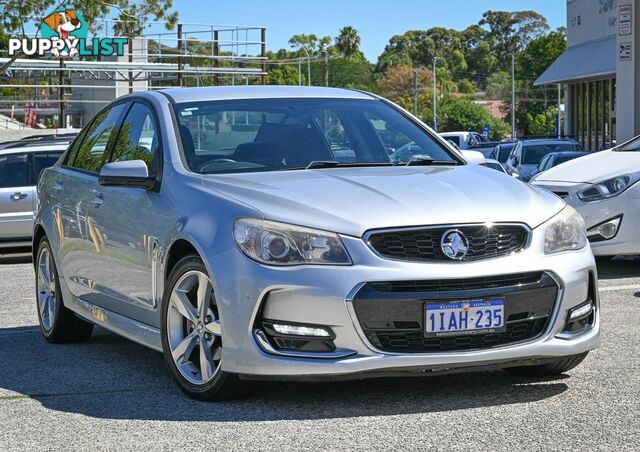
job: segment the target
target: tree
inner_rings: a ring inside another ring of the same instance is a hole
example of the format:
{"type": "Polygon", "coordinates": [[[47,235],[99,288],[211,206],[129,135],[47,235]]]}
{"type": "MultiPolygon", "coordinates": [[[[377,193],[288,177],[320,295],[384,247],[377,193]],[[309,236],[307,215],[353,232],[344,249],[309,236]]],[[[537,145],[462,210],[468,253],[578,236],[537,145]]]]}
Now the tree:
{"type": "Polygon", "coordinates": [[[414,69],[408,66],[394,66],[384,72],[378,81],[378,88],[381,95],[395,102],[401,103],[402,100],[407,98],[411,99],[413,96],[413,72],[417,71],[418,88],[422,92],[432,92],[433,76],[432,72],[423,68],[418,68],[414,69]]]}
{"type": "Polygon", "coordinates": [[[359,47],[361,43],[361,39],[357,30],[351,26],[345,26],[340,30],[339,35],[335,40],[335,46],[337,50],[347,57],[349,57],[360,52],[359,47]]]}
{"type": "MultiPolygon", "coordinates": [[[[84,0],[75,4],[75,9],[81,12],[90,29],[94,31],[99,30],[101,26],[98,20],[115,12],[115,17],[119,22],[114,27],[114,31],[118,36],[133,37],[141,34],[143,23],[148,20],[164,21],[168,29],[172,29],[177,22],[178,12],[170,12],[174,0],[111,0],[107,2],[100,0],[84,0]]],[[[69,1],[51,0],[2,0],[0,4],[2,4],[2,14],[0,14],[0,34],[23,38],[27,37],[26,31],[27,23],[32,17],[43,17],[52,10],[66,6],[69,1]]],[[[0,74],[3,74],[20,55],[17,54],[0,68],[0,74]]]]}
{"type": "Polygon", "coordinates": [[[440,122],[442,131],[482,131],[486,125],[491,125],[491,131],[490,138],[498,140],[503,138],[509,128],[502,120],[492,117],[489,111],[481,105],[476,104],[467,98],[453,99],[448,98],[440,108],[440,122]]]}
{"type": "Polygon", "coordinates": [[[306,84],[306,75],[299,73],[296,67],[285,65],[278,66],[275,66],[268,69],[268,85],[298,85],[299,81],[302,80],[302,84],[306,84]]]}
{"type": "Polygon", "coordinates": [[[567,48],[566,31],[564,28],[560,28],[530,42],[522,52],[518,54],[516,70],[518,76],[527,77],[534,79],[539,77],[567,48]]]}
{"type": "Polygon", "coordinates": [[[483,18],[478,25],[488,27],[489,37],[494,41],[494,51],[499,65],[502,70],[508,70],[510,63],[510,55],[523,50],[532,40],[536,39],[544,34],[549,30],[549,26],[545,17],[534,11],[518,11],[514,12],[496,11],[488,11],[483,14],[483,18]]]}

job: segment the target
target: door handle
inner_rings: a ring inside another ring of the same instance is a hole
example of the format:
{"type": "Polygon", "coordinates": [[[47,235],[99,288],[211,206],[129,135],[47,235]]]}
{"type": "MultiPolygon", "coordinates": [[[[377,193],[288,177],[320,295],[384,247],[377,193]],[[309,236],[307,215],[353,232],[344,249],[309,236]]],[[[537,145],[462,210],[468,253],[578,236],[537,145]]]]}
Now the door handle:
{"type": "Polygon", "coordinates": [[[92,190],[93,197],[93,201],[92,201],[95,207],[99,207],[103,204],[104,200],[103,193],[100,192],[96,190],[92,190]]]}
{"type": "Polygon", "coordinates": [[[63,185],[62,181],[57,181],[52,185],[52,189],[57,191],[61,191],[63,189],[63,185]]]}
{"type": "Polygon", "coordinates": [[[27,193],[17,192],[16,192],[11,195],[10,196],[11,201],[18,201],[23,199],[27,197],[28,195],[27,193]]]}

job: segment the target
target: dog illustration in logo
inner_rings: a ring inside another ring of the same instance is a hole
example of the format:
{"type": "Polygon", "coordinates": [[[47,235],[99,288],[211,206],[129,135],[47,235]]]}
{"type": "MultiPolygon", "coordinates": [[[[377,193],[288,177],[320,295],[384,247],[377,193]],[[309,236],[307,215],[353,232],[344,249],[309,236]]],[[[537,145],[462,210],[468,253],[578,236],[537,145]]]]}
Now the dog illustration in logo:
{"type": "MultiPolygon", "coordinates": [[[[82,23],[77,17],[75,10],[66,10],[64,11],[57,11],[43,19],[43,22],[49,26],[53,31],[58,33],[59,39],[65,44],[61,49],[55,45],[52,47],[51,52],[55,57],[62,56],[68,56],[73,57],[79,53],[75,45],[79,39],[70,33],[82,27],[82,23]]],[[[54,41],[55,37],[51,40],[54,41]]]]}

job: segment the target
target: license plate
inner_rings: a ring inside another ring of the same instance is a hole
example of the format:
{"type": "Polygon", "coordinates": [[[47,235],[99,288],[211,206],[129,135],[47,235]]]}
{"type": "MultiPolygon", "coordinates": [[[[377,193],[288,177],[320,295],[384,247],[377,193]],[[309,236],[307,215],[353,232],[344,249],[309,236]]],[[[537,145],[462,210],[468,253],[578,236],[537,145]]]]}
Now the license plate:
{"type": "Polygon", "coordinates": [[[472,335],[502,332],[506,330],[504,314],[504,298],[492,298],[463,301],[458,301],[436,304],[429,304],[425,305],[426,316],[425,321],[425,336],[457,336],[472,335]]]}

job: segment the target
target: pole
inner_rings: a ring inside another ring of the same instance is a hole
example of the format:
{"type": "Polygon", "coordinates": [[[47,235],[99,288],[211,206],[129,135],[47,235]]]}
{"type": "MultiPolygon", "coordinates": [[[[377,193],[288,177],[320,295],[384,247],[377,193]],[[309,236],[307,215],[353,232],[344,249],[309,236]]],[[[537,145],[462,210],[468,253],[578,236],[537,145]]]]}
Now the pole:
{"type": "Polygon", "coordinates": [[[413,99],[413,114],[417,116],[417,112],[418,90],[418,82],[417,78],[418,74],[416,69],[413,72],[413,85],[412,89],[413,99]]]}
{"type": "Polygon", "coordinates": [[[311,61],[310,54],[306,48],[305,49],[307,53],[307,63],[308,81],[308,86],[311,86],[311,65],[310,67],[311,61]]]}
{"type": "MultiPolygon", "coordinates": [[[[267,55],[266,44],[266,28],[262,28],[261,31],[261,56],[265,59],[267,55]]],[[[263,60],[262,65],[262,74],[261,79],[262,85],[266,85],[267,81],[267,65],[265,60],[263,60]]]]}
{"type": "Polygon", "coordinates": [[[182,86],[183,82],[182,78],[183,64],[182,52],[183,48],[182,39],[182,24],[177,24],[177,41],[178,51],[177,64],[178,68],[177,81],[178,86],[182,86]]]}
{"type": "Polygon", "coordinates": [[[64,105],[64,97],[65,91],[63,87],[64,83],[64,71],[61,69],[64,68],[64,60],[60,58],[60,66],[61,70],[59,72],[59,84],[60,86],[58,90],[60,98],[59,109],[59,128],[65,128],[64,105]]]}
{"type": "MultiPolygon", "coordinates": [[[[132,38],[128,38],[128,62],[131,63],[133,62],[133,43],[132,38]]],[[[128,74],[128,91],[130,94],[133,93],[133,73],[131,69],[129,69],[128,74]]]]}
{"type": "Polygon", "coordinates": [[[298,81],[299,86],[303,86],[302,85],[301,60],[300,58],[297,59],[298,65],[298,81]]]}
{"type": "Polygon", "coordinates": [[[559,140],[562,136],[561,125],[561,84],[557,84],[557,103],[558,107],[557,116],[557,134],[559,140]]]}
{"type": "Polygon", "coordinates": [[[324,78],[325,86],[328,87],[329,85],[329,77],[328,58],[328,51],[324,50],[324,78]]]}
{"type": "Polygon", "coordinates": [[[433,128],[436,133],[438,128],[437,123],[437,75],[436,71],[437,67],[436,65],[437,61],[437,57],[434,57],[433,62],[433,128]]]}
{"type": "Polygon", "coordinates": [[[513,52],[511,56],[512,58],[512,113],[511,117],[512,123],[512,140],[516,138],[516,119],[515,111],[516,107],[515,100],[515,55],[513,52]]]}
{"type": "MultiPolygon", "coordinates": [[[[216,68],[220,67],[219,66],[219,30],[215,29],[214,32],[213,44],[214,54],[213,66],[216,68]]],[[[219,86],[219,76],[217,72],[216,72],[213,77],[214,83],[215,86],[219,86]]]]}

